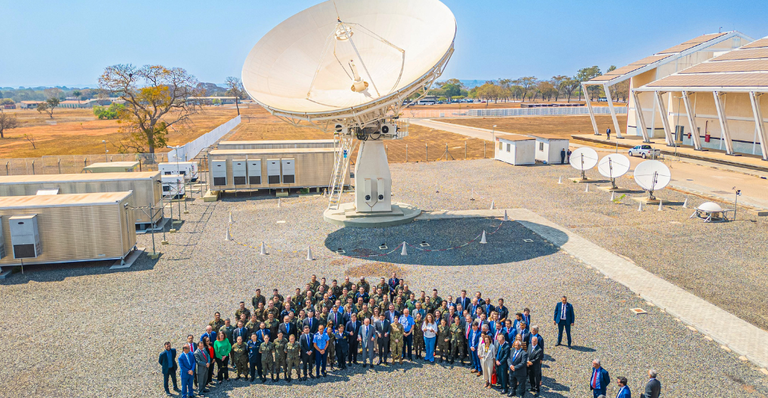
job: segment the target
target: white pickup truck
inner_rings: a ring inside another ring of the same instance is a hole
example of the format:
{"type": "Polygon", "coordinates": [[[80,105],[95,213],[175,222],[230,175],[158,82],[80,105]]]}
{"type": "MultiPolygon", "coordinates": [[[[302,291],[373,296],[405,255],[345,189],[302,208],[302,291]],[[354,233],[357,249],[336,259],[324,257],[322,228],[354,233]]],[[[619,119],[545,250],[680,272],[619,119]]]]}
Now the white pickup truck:
{"type": "Polygon", "coordinates": [[[638,145],[628,150],[628,156],[639,156],[644,159],[649,158],[659,158],[661,154],[660,149],[653,149],[650,145],[645,144],[641,145],[638,145]]]}

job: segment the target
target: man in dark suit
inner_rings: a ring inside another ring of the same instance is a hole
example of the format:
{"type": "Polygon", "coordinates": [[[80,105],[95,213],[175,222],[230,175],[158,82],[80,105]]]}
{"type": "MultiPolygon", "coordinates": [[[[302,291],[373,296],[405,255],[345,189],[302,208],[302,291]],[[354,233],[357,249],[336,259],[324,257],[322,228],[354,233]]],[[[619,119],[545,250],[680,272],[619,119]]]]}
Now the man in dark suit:
{"type": "Polygon", "coordinates": [[[652,369],[648,370],[649,380],[645,387],[645,393],[641,394],[641,398],[658,398],[660,395],[661,387],[661,383],[656,379],[657,375],[656,371],[652,369]]]}
{"type": "Polygon", "coordinates": [[[234,330],[232,334],[235,341],[237,341],[237,337],[242,337],[242,342],[247,342],[250,337],[249,335],[249,331],[244,325],[242,321],[238,321],[238,327],[234,330]]]}
{"type": "Polygon", "coordinates": [[[496,312],[498,313],[498,318],[500,322],[505,323],[506,320],[509,315],[509,311],[508,308],[504,305],[504,301],[503,297],[498,299],[498,304],[496,308],[496,312]]]}
{"type": "Polygon", "coordinates": [[[293,325],[291,323],[288,316],[285,316],[282,324],[280,324],[278,329],[283,335],[286,339],[290,339],[290,335],[292,335],[296,336],[297,332],[297,328],[293,325]]]}
{"type": "Polygon", "coordinates": [[[303,326],[306,327],[308,326],[310,329],[310,334],[315,335],[313,334],[317,333],[318,327],[320,325],[320,321],[316,318],[315,317],[314,311],[308,311],[310,312],[306,315],[308,316],[303,322],[303,326]]]}
{"type": "Polygon", "coordinates": [[[356,314],[352,314],[351,319],[345,326],[345,331],[349,345],[348,363],[353,364],[357,364],[358,343],[358,339],[359,331],[361,326],[361,322],[357,320],[356,314]]]}
{"type": "Polygon", "coordinates": [[[462,290],[461,293],[460,297],[456,299],[455,303],[462,306],[462,309],[468,309],[471,303],[471,301],[466,295],[466,290],[462,290]]]}
{"type": "Polygon", "coordinates": [[[339,325],[347,323],[344,320],[343,313],[339,312],[335,305],[334,306],[331,310],[328,316],[328,320],[333,322],[334,328],[335,328],[339,325]]]}
{"type": "Polygon", "coordinates": [[[600,396],[606,394],[607,387],[610,382],[610,377],[608,371],[601,367],[600,359],[595,359],[592,363],[592,371],[590,379],[590,388],[593,392],[593,397],[596,398],[600,396]]]}
{"type": "Polygon", "coordinates": [[[400,283],[400,279],[396,278],[396,273],[393,273],[391,278],[389,279],[388,283],[390,295],[392,298],[395,294],[395,289],[400,283]]]}
{"type": "Polygon", "coordinates": [[[309,377],[313,378],[311,372],[313,360],[313,355],[312,334],[310,334],[310,326],[303,326],[303,333],[300,338],[301,352],[301,357],[303,376],[300,380],[305,382],[307,379],[308,371],[309,369],[309,377]]]}
{"type": "Polygon", "coordinates": [[[510,390],[508,396],[511,397],[517,395],[520,397],[524,397],[525,393],[526,377],[527,370],[528,354],[523,350],[520,342],[516,341],[513,344],[513,349],[509,356],[507,363],[510,370],[510,390]]]}
{"type": "Polygon", "coordinates": [[[567,336],[568,346],[571,347],[571,334],[570,330],[575,321],[575,316],[573,306],[567,302],[566,296],[563,296],[560,303],[557,304],[554,313],[554,322],[558,327],[558,335],[557,346],[561,345],[563,330],[565,329],[567,336]]]}
{"type": "Polygon", "coordinates": [[[370,319],[365,318],[361,327],[358,337],[358,341],[362,348],[362,352],[363,356],[362,360],[364,369],[369,364],[373,368],[374,348],[376,344],[375,332],[374,331],[374,326],[370,324],[370,319]]]}
{"type": "Polygon", "coordinates": [[[473,322],[471,325],[471,329],[467,337],[467,344],[470,355],[471,363],[472,368],[471,373],[475,373],[482,374],[481,361],[478,355],[478,346],[481,334],[481,332],[479,329],[478,324],[473,322]]]}
{"type": "Polygon", "coordinates": [[[390,304],[387,311],[384,313],[385,317],[390,323],[391,324],[399,321],[400,314],[399,312],[395,310],[394,304],[390,304]]]}
{"type": "Polygon", "coordinates": [[[627,385],[627,379],[624,377],[620,377],[618,378],[617,379],[617,385],[619,388],[619,390],[616,396],[616,398],[631,398],[631,393],[630,389],[627,385]]]}
{"type": "Polygon", "coordinates": [[[509,358],[510,347],[505,337],[505,335],[501,333],[497,335],[498,346],[496,356],[496,361],[497,381],[500,385],[502,394],[507,394],[508,378],[508,373],[509,369],[506,364],[509,358]]]}
{"type": "Polygon", "coordinates": [[[197,349],[194,353],[194,356],[196,364],[196,377],[198,381],[198,395],[202,396],[204,393],[209,391],[206,387],[208,383],[209,367],[212,366],[209,355],[204,343],[200,342],[197,349]]]}
{"type": "Polygon", "coordinates": [[[542,370],[543,349],[539,346],[537,337],[531,337],[531,344],[529,347],[527,367],[528,371],[529,382],[531,386],[530,391],[535,394],[539,394],[542,376],[541,368],[542,370]]]}
{"type": "Polygon", "coordinates": [[[539,327],[535,325],[531,327],[530,336],[532,340],[535,336],[538,340],[538,345],[542,350],[542,352],[545,348],[544,339],[539,333],[539,327]]]}
{"type": "Polygon", "coordinates": [[[178,392],[180,391],[177,386],[177,381],[176,374],[178,367],[176,361],[176,350],[171,348],[171,343],[167,341],[164,345],[164,349],[159,356],[159,364],[161,365],[164,381],[164,388],[167,395],[171,395],[168,386],[168,379],[171,378],[174,391],[178,392]]]}
{"type": "Polygon", "coordinates": [[[389,351],[389,346],[390,326],[391,324],[384,314],[380,314],[375,326],[375,331],[377,340],[377,344],[379,352],[379,365],[383,364],[387,362],[387,358],[389,351]]]}

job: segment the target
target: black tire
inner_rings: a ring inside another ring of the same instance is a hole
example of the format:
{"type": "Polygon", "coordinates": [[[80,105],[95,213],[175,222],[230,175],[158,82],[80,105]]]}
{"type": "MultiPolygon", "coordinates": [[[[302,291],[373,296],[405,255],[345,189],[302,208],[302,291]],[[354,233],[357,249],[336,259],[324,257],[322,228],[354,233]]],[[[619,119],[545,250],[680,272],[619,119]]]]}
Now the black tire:
{"type": "Polygon", "coordinates": [[[646,154],[642,154],[642,158],[645,159],[646,159],[647,155],[646,157],[646,154]]]}

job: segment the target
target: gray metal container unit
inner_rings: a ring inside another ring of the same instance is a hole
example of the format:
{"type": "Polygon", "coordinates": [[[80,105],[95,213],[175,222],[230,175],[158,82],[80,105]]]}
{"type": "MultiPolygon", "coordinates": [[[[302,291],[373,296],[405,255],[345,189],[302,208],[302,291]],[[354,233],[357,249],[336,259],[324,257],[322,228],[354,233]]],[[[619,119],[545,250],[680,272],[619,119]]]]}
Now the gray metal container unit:
{"type": "Polygon", "coordinates": [[[95,193],[104,192],[122,192],[133,191],[130,201],[130,206],[134,208],[141,208],[145,210],[133,210],[131,215],[138,229],[145,229],[161,220],[163,216],[161,174],[157,171],[146,172],[90,173],[68,174],[54,174],[11,176],[0,176],[0,196],[18,196],[35,195],[42,190],[58,190],[58,194],[95,193]],[[151,205],[153,213],[149,214],[151,205]]]}
{"type": "Polygon", "coordinates": [[[310,148],[334,148],[334,139],[319,139],[317,140],[268,140],[246,141],[223,141],[218,143],[217,149],[222,150],[262,149],[287,149],[310,148]]]}
{"type": "MultiPolygon", "coordinates": [[[[234,190],[281,189],[292,188],[327,188],[334,168],[335,152],[334,148],[274,148],[272,149],[213,150],[208,154],[211,167],[209,182],[211,191],[234,190]],[[245,184],[239,184],[244,178],[245,184]],[[236,182],[234,178],[242,178],[236,182]]],[[[349,186],[349,175],[344,183],[349,186]]]]}
{"type": "Polygon", "coordinates": [[[136,235],[128,207],[133,192],[98,193],[0,197],[0,228],[4,246],[11,248],[10,252],[0,258],[0,266],[15,265],[42,264],[121,259],[128,255],[136,246],[136,235]]]}

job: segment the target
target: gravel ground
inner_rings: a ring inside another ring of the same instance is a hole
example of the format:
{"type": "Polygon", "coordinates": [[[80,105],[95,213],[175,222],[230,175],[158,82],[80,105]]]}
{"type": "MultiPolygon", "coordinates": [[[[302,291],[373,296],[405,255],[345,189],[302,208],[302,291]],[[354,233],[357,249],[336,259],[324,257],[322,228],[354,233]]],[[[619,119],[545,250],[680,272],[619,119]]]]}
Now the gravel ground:
{"type": "MultiPolygon", "coordinates": [[[[460,289],[481,290],[487,298],[505,297],[511,311],[531,307],[534,324],[539,324],[547,345],[543,397],[588,397],[590,360],[599,356],[613,377],[628,376],[633,391],[639,390],[649,366],[658,369],[666,397],[768,397],[768,379],[754,368],[645,302],[623,287],[559,251],[515,222],[507,222],[491,235],[499,220],[422,221],[386,230],[343,230],[322,221],[321,213],[327,203],[320,197],[287,198],[278,209],[276,199],[254,198],[191,204],[179,233],[167,235],[170,245],[161,247],[163,256],[154,262],[143,255],[130,270],[110,271],[105,267],[76,266],[19,273],[0,284],[4,304],[0,309],[0,325],[13,349],[0,360],[0,390],[5,397],[37,396],[162,396],[162,379],[156,357],[167,339],[178,348],[188,333],[200,335],[216,310],[232,317],[240,300],[249,300],[255,288],[278,288],[285,296],[308,281],[311,274],[342,280],[347,269],[376,261],[393,263],[406,270],[412,290],[440,289],[440,296],[457,295],[460,289]],[[365,256],[381,253],[377,246],[386,242],[392,251],[403,239],[414,245],[425,239],[436,250],[473,240],[483,229],[489,233],[487,246],[474,243],[457,250],[425,253],[409,246],[409,256],[374,256],[342,263],[329,249],[344,248],[350,255],[365,256]],[[549,321],[553,307],[562,293],[576,306],[575,350],[553,346],[557,331],[549,321]],[[236,242],[223,242],[230,211],[235,220],[232,230],[236,242]],[[262,241],[268,245],[269,256],[259,256],[257,248],[262,241]],[[311,246],[317,261],[305,262],[307,245],[311,246]],[[632,315],[629,308],[644,307],[648,315],[632,315]]],[[[393,165],[396,199],[428,209],[485,209],[493,199],[497,207],[527,207],[732,311],[749,303],[755,312],[766,288],[758,266],[765,263],[765,222],[710,225],[686,220],[689,210],[636,211],[636,205],[612,205],[605,193],[569,184],[557,185],[557,174],[574,175],[573,170],[559,167],[515,168],[491,161],[393,165]],[[462,173],[475,179],[447,179],[437,195],[433,180],[462,173]],[[738,259],[728,258],[737,251],[732,242],[745,236],[738,259]],[[737,293],[727,290],[737,279],[742,287],[737,293]],[[723,273],[719,264],[735,265],[723,273]],[[723,246],[714,251],[706,249],[717,243],[723,246]],[[468,200],[473,187],[476,201],[468,200]]],[[[417,363],[365,372],[361,368],[335,373],[319,382],[252,386],[231,381],[212,396],[356,396],[374,391],[392,391],[392,396],[499,396],[481,389],[482,383],[465,368],[417,363]],[[429,392],[414,388],[431,385],[429,392]],[[450,376],[452,383],[440,382],[450,376]]],[[[659,197],[680,201],[680,194],[664,191],[659,197]]],[[[151,247],[150,235],[139,236],[140,245],[151,247]]],[[[614,381],[608,394],[616,392],[614,381]]]]}

